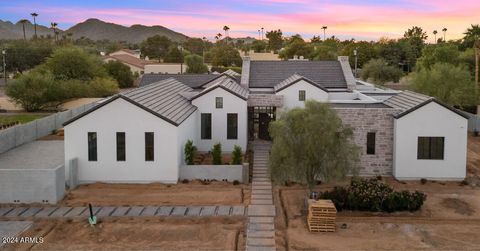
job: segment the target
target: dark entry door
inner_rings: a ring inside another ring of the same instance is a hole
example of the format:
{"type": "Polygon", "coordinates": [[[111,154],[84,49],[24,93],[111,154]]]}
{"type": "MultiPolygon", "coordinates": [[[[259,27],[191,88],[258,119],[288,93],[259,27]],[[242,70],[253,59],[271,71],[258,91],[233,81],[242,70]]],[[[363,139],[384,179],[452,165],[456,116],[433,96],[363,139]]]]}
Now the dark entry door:
{"type": "Polygon", "coordinates": [[[270,135],[269,137],[268,129],[270,121],[270,117],[268,113],[259,113],[259,139],[268,140],[270,140],[270,135]]]}

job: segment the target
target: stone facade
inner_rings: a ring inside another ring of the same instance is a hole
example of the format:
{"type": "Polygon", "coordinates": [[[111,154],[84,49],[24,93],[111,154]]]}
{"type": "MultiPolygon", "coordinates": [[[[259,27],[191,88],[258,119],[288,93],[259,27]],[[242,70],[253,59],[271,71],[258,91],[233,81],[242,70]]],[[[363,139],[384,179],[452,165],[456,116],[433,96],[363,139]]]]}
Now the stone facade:
{"type": "Polygon", "coordinates": [[[354,136],[354,140],[361,150],[359,168],[359,175],[363,176],[386,175],[392,175],[393,157],[393,149],[394,119],[392,115],[398,111],[390,108],[334,108],[344,124],[346,124],[353,128],[354,136]],[[375,155],[366,155],[367,132],[376,132],[375,149],[375,155]]]}
{"type": "Polygon", "coordinates": [[[264,107],[266,106],[281,107],[283,106],[283,95],[267,94],[249,94],[248,100],[247,103],[249,107],[259,106],[264,107]]]}

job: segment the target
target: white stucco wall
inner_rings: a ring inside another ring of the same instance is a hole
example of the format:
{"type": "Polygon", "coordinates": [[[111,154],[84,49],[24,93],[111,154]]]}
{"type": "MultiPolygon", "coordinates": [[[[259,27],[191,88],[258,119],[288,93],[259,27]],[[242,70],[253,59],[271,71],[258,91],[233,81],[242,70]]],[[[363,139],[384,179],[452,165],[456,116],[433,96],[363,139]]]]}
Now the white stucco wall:
{"type": "Polygon", "coordinates": [[[178,157],[178,163],[180,163],[179,167],[185,164],[185,160],[184,147],[186,143],[188,140],[192,140],[196,146],[197,141],[197,129],[200,125],[197,124],[199,120],[199,114],[197,111],[191,115],[177,127],[178,132],[177,135],[178,139],[177,142],[179,142],[177,147],[179,152],[178,157]]]}
{"type": "Polygon", "coordinates": [[[180,74],[181,72],[185,73],[187,69],[187,65],[186,64],[180,65],[182,64],[170,63],[165,63],[161,64],[149,64],[145,65],[145,73],[149,74],[150,73],[170,74],[180,74]]]}
{"type": "Polygon", "coordinates": [[[67,164],[70,158],[78,158],[78,179],[80,183],[86,183],[98,181],[111,182],[140,183],[145,182],[156,182],[175,183],[178,179],[178,172],[180,151],[178,132],[178,128],[171,124],[122,99],[118,99],[79,119],[65,127],[65,160],[67,164]],[[126,132],[126,161],[116,161],[116,132],[126,132]],[[88,161],[88,145],[87,132],[97,132],[97,161],[88,161]],[[154,161],[145,161],[145,132],[154,132],[154,161]]]}
{"type": "Polygon", "coordinates": [[[283,108],[288,109],[299,107],[304,107],[304,101],[299,101],[299,90],[306,90],[306,100],[311,99],[322,102],[326,102],[329,98],[328,93],[317,87],[303,80],[302,80],[276,93],[278,95],[283,95],[283,108]]]}
{"type": "Polygon", "coordinates": [[[451,111],[436,103],[432,102],[394,121],[394,157],[393,174],[398,179],[418,179],[422,178],[433,179],[458,180],[464,179],[466,175],[467,126],[467,120],[451,111]],[[444,150],[444,160],[417,160],[417,141],[419,136],[445,137],[444,150]]]}
{"type": "Polygon", "coordinates": [[[215,143],[220,142],[222,145],[222,151],[227,152],[232,152],[234,145],[239,145],[245,152],[247,144],[247,101],[240,98],[228,92],[221,88],[217,88],[193,100],[192,104],[198,107],[197,116],[197,125],[196,132],[197,138],[196,145],[199,151],[209,151],[215,143]],[[212,113],[212,140],[201,140],[201,113],[212,113]],[[237,139],[227,139],[227,113],[238,113],[238,135],[237,139]],[[215,108],[215,97],[223,97],[223,108],[219,109],[215,108]]]}

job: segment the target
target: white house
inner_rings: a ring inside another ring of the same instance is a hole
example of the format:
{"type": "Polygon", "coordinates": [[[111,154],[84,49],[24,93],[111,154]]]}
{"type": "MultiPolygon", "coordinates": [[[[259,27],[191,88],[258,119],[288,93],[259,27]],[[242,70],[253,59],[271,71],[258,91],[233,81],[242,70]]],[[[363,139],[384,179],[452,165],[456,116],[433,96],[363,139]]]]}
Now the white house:
{"type": "Polygon", "coordinates": [[[139,88],[113,97],[69,121],[65,125],[65,159],[78,159],[78,174],[80,182],[104,181],[109,182],[177,182],[179,169],[184,163],[183,148],[187,140],[192,140],[200,151],[209,151],[216,142],[222,143],[223,152],[230,152],[236,144],[246,150],[248,141],[270,140],[268,129],[270,122],[275,120],[279,111],[304,106],[304,102],[310,99],[329,103],[344,123],[352,127],[356,144],[361,148],[360,163],[360,175],[368,176],[377,175],[393,176],[399,179],[418,179],[422,178],[458,180],[466,177],[467,119],[456,110],[430,97],[407,91],[381,90],[367,83],[355,80],[346,57],[339,57],[339,61],[251,61],[245,58],[241,77],[231,72],[222,74],[144,74],[139,88]]]}

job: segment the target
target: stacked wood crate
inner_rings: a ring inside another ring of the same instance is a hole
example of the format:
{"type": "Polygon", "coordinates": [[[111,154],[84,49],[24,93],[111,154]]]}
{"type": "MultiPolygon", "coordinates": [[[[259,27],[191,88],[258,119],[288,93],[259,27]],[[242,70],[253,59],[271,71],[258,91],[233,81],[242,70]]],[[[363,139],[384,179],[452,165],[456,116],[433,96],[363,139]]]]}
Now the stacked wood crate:
{"type": "Polygon", "coordinates": [[[308,227],[310,232],[334,232],[336,227],[335,220],[336,222],[336,215],[337,211],[334,204],[331,200],[308,200],[308,212],[307,221],[308,227]]]}

